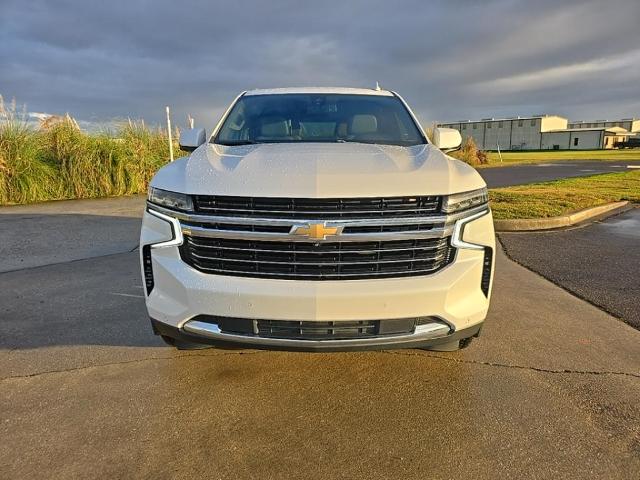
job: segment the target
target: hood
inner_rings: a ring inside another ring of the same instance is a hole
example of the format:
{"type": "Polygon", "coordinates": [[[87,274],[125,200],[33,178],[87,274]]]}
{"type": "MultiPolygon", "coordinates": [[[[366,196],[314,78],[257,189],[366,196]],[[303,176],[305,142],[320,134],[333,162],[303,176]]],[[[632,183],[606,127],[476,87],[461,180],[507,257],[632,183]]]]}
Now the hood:
{"type": "Polygon", "coordinates": [[[182,193],[210,195],[290,197],[316,198],[427,195],[440,195],[472,190],[485,186],[485,182],[473,168],[444,154],[431,144],[408,147],[351,143],[281,143],[240,146],[202,145],[189,156],[177,160],[161,169],[152,180],[152,186],[182,193]]]}

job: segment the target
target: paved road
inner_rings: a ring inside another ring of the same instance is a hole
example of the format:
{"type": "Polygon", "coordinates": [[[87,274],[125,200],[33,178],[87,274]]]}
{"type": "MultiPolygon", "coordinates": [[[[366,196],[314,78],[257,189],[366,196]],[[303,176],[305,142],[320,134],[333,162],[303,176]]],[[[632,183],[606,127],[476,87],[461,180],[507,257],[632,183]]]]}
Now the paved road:
{"type": "Polygon", "coordinates": [[[97,219],[73,202],[60,203],[36,217],[37,206],[0,210],[0,240],[4,268],[14,270],[0,274],[0,470],[6,478],[301,478],[520,478],[596,478],[637,479],[640,475],[640,333],[499,254],[490,320],[481,338],[468,349],[457,353],[406,351],[326,354],[214,350],[181,352],[165,347],[150,331],[144,308],[136,252],[129,251],[138,234],[131,221],[140,211],[140,199],[124,199],[112,216],[108,215],[108,200],[95,206],[103,210],[97,219]],[[7,245],[5,222],[35,233],[38,223],[76,240],[73,254],[61,253],[63,235],[50,243],[42,236],[30,247],[40,249],[39,266],[24,257],[27,268],[18,270],[6,256],[29,254],[19,245],[7,245]],[[102,240],[115,230],[120,252],[102,240]],[[85,219],[96,230],[90,235],[82,232],[85,219]]]}
{"type": "Polygon", "coordinates": [[[140,218],[144,209],[144,196],[133,196],[91,200],[56,201],[39,204],[8,207],[0,208],[0,272],[33,267],[129,251],[137,248],[140,229],[140,218]]]}
{"type": "Polygon", "coordinates": [[[501,233],[500,238],[508,254],[518,262],[597,305],[640,330],[640,208],[635,208],[625,213],[588,226],[559,231],[527,233],[501,233]]]}
{"type": "Polygon", "coordinates": [[[553,180],[563,178],[585,176],[604,173],[627,171],[627,165],[640,166],[640,160],[615,162],[601,161],[584,161],[554,162],[534,164],[527,164],[504,167],[483,168],[478,170],[487,183],[491,188],[553,180]]]}

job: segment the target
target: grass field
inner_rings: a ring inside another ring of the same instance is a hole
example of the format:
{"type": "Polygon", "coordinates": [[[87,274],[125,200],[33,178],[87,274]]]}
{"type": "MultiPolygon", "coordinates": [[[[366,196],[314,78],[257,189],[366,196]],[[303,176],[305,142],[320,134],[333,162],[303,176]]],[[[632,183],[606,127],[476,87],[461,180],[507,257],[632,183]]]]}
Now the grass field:
{"type": "MultiPolygon", "coordinates": [[[[148,183],[156,171],[168,161],[169,151],[166,132],[145,127],[143,123],[124,123],[117,131],[94,134],[89,134],[78,129],[73,119],[68,118],[42,129],[34,129],[18,119],[0,123],[0,205],[19,204],[52,200],[114,196],[141,193],[146,191],[148,183]]],[[[181,155],[177,145],[173,148],[177,158],[181,155]]]]}
{"type": "Polygon", "coordinates": [[[495,219],[543,218],[556,216],[611,202],[625,200],[640,202],[640,170],[632,170],[627,172],[605,174],[511,187],[499,188],[490,190],[490,201],[495,219]]]}
{"type": "Polygon", "coordinates": [[[476,168],[487,168],[504,166],[516,164],[527,163],[562,161],[585,160],[615,161],[636,160],[640,160],[640,149],[630,149],[626,150],[601,150],[577,151],[563,150],[557,151],[553,150],[545,151],[524,151],[520,152],[516,151],[502,152],[502,164],[497,152],[487,152],[489,163],[488,165],[481,165],[476,168]]]}

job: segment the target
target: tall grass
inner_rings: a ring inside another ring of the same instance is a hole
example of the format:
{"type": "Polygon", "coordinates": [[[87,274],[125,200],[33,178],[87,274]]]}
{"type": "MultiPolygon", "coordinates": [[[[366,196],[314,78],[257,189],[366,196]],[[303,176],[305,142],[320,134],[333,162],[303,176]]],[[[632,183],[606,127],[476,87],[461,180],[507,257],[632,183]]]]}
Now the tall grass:
{"type": "MultiPolygon", "coordinates": [[[[140,122],[124,123],[114,131],[108,131],[92,134],[80,130],[72,117],[65,116],[43,124],[38,128],[29,125],[14,112],[5,112],[4,119],[0,119],[0,204],[19,204],[50,200],[99,197],[143,193],[154,173],[169,160],[167,133],[159,129],[150,129],[140,122]]],[[[180,152],[175,145],[174,150],[180,152]]]]}

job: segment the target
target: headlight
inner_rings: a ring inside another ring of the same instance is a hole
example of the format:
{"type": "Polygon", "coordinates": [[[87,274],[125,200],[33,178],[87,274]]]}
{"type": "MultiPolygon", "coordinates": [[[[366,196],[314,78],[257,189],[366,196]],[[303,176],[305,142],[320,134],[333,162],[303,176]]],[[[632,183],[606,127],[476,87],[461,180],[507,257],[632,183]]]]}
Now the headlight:
{"type": "Polygon", "coordinates": [[[480,189],[451,195],[443,197],[443,206],[442,208],[444,213],[454,213],[465,210],[488,203],[488,192],[486,187],[480,189]]]}
{"type": "Polygon", "coordinates": [[[148,200],[152,203],[174,209],[177,209],[185,211],[193,211],[193,203],[191,197],[185,194],[168,191],[152,187],[150,187],[148,191],[148,200]]]}

